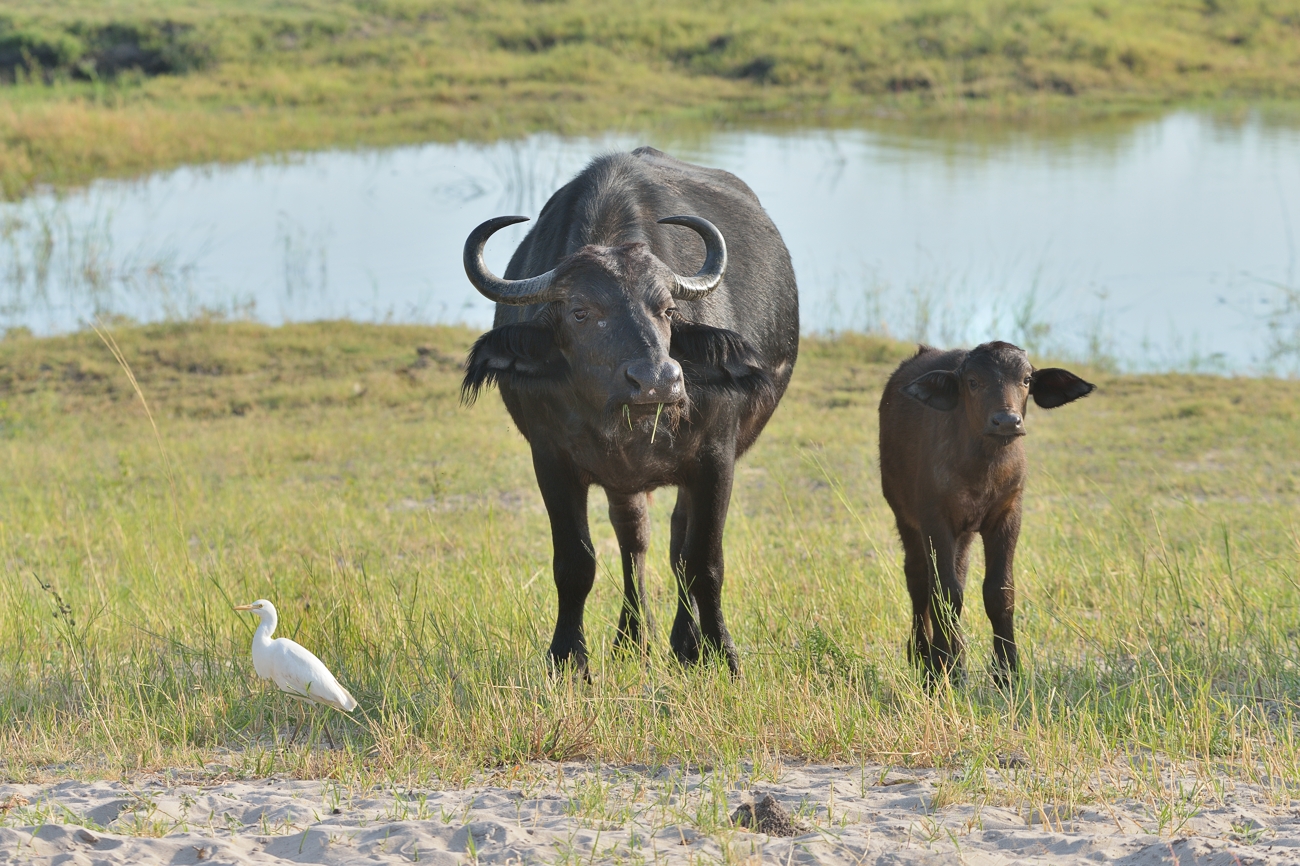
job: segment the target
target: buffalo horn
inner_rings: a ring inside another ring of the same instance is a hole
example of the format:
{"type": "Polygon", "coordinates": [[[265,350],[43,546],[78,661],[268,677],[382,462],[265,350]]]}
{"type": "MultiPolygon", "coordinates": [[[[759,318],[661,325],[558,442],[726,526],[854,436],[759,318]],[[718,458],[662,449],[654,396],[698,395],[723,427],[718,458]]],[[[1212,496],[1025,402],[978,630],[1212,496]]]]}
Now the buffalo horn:
{"type": "Polygon", "coordinates": [[[512,305],[525,305],[556,300],[561,296],[554,286],[554,270],[529,278],[517,280],[508,280],[497,277],[487,267],[483,257],[484,247],[489,237],[505,226],[527,221],[527,216],[502,216],[487,220],[472,231],[464,245],[463,260],[467,276],[476,289],[487,298],[497,303],[512,305]]]}
{"type": "Polygon", "coordinates": [[[698,300],[706,296],[719,284],[727,264],[726,244],[720,231],[709,221],[697,216],[678,215],[659,219],[658,223],[679,225],[691,228],[699,234],[705,243],[706,253],[705,261],[699,272],[694,276],[688,277],[675,273],[676,286],[672,293],[673,297],[682,300],[698,300]]]}

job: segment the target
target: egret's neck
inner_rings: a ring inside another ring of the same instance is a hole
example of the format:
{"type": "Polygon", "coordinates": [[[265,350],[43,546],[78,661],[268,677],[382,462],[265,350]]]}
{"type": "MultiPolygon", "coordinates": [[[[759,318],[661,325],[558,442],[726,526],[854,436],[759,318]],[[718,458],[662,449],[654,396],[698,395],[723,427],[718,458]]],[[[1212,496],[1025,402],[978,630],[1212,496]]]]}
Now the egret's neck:
{"type": "Polygon", "coordinates": [[[260,622],[253,637],[253,644],[256,646],[265,646],[270,644],[272,635],[277,626],[277,618],[274,614],[268,613],[264,613],[260,615],[260,622]]]}

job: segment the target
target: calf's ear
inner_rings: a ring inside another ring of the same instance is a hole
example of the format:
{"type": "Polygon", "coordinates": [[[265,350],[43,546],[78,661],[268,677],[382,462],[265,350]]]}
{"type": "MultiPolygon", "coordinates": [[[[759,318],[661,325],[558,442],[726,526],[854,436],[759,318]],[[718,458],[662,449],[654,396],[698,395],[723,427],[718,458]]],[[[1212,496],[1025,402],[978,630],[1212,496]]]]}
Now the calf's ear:
{"type": "Polygon", "coordinates": [[[553,335],[549,327],[530,324],[512,324],[498,327],[482,335],[471,348],[465,364],[465,373],[461,388],[461,400],[467,404],[473,403],[483,388],[507,380],[517,384],[562,377],[566,366],[562,355],[555,349],[553,335]]]}
{"type": "Polygon", "coordinates": [[[959,392],[959,378],[954,372],[938,370],[925,374],[904,387],[902,391],[909,396],[932,408],[942,411],[951,411],[957,408],[959,392]]]}
{"type": "Polygon", "coordinates": [[[1059,368],[1045,368],[1034,372],[1031,379],[1030,392],[1036,404],[1045,409],[1055,408],[1074,401],[1087,395],[1095,390],[1095,386],[1067,370],[1059,368]]]}

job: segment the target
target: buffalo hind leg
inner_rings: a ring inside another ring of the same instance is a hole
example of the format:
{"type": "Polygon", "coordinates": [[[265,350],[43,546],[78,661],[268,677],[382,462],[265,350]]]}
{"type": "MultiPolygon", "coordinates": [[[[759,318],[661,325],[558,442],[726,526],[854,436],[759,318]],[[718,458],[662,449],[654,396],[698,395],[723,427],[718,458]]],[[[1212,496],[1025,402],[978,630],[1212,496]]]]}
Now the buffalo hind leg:
{"type": "Polygon", "coordinates": [[[983,531],[986,569],[983,591],[985,610],[992,624],[995,671],[994,676],[999,685],[1005,686],[1011,677],[1019,672],[1019,663],[1014,631],[1015,590],[1012,569],[1021,520],[1018,504],[1003,515],[1002,519],[983,531]]]}
{"type": "Polygon", "coordinates": [[[549,655],[557,670],[571,664],[581,676],[587,679],[587,653],[583,628],[583,617],[586,598],[594,584],[596,561],[590,537],[587,516],[588,487],[565,458],[559,454],[534,451],[533,459],[536,476],[552,528],[554,577],[558,598],[557,620],[549,655]]]}
{"type": "Polygon", "coordinates": [[[686,486],[678,488],[678,496],[671,519],[670,560],[676,589],[677,607],[670,638],[670,645],[676,657],[684,664],[695,664],[699,659],[702,639],[698,623],[698,613],[695,602],[686,586],[684,552],[690,518],[690,496],[686,486]]]}
{"type": "Polygon", "coordinates": [[[724,573],[723,538],[734,473],[734,455],[724,454],[701,460],[694,477],[689,482],[689,509],[684,542],[680,555],[681,582],[695,604],[704,648],[723,657],[733,675],[739,675],[739,659],[726,626],[721,604],[724,573]]]}
{"type": "Polygon", "coordinates": [[[649,544],[650,528],[647,496],[643,493],[626,495],[607,492],[610,519],[620,547],[624,579],[624,596],[614,648],[637,647],[644,653],[648,646],[650,624],[645,587],[646,556],[649,544]]]}

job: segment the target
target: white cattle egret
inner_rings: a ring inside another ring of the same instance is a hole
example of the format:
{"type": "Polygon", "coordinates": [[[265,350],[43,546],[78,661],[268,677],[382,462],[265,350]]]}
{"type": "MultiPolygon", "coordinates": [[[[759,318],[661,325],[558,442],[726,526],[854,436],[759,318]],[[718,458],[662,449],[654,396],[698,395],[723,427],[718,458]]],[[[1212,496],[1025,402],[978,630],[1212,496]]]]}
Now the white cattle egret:
{"type": "Polygon", "coordinates": [[[279,621],[276,609],[270,601],[262,599],[251,604],[235,606],[235,610],[255,613],[261,621],[253,636],[252,654],[255,671],[262,678],[272,680],[283,691],[299,699],[330,706],[348,713],[357,706],[356,700],[336,679],[320,659],[296,642],[287,638],[271,639],[279,621]]]}

